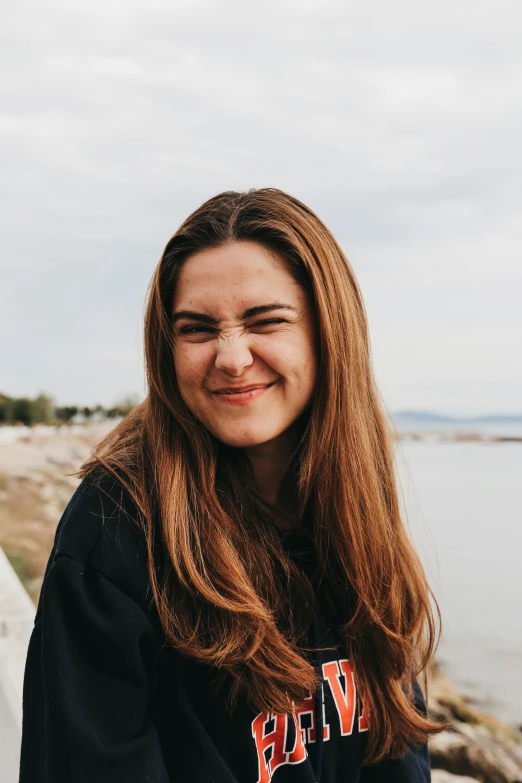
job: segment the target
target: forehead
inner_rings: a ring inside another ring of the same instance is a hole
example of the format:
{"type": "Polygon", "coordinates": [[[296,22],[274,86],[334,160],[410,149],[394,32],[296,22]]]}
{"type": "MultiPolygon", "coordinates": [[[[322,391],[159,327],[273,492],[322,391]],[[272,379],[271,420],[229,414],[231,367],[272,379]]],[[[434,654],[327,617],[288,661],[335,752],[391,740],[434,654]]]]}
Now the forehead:
{"type": "Polygon", "coordinates": [[[173,309],[200,308],[217,310],[220,306],[239,310],[254,305],[263,304],[263,299],[267,297],[267,301],[278,299],[284,295],[289,303],[297,307],[302,303],[304,293],[292,276],[284,260],[258,243],[243,240],[215,248],[207,248],[192,255],[184,262],[180,271],[173,299],[173,309]]]}

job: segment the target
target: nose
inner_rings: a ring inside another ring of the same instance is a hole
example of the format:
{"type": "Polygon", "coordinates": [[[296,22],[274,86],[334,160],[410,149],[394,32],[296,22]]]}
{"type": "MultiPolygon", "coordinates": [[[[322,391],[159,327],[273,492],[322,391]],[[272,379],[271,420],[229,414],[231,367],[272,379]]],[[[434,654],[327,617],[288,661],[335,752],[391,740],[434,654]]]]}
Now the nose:
{"type": "Polygon", "coordinates": [[[248,344],[247,335],[218,335],[215,363],[215,367],[228,373],[235,376],[240,376],[246,367],[250,366],[253,362],[253,357],[248,344]]]}

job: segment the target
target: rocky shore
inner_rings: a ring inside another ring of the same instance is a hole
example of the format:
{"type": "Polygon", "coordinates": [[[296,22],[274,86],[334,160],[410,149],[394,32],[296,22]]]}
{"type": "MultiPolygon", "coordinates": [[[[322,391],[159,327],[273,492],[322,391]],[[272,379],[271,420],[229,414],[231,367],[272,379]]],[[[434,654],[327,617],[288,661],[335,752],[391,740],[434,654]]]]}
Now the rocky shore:
{"type": "Polygon", "coordinates": [[[484,783],[516,783],[522,780],[522,734],[519,729],[505,723],[486,713],[475,710],[458,691],[453,683],[434,666],[430,673],[428,687],[428,708],[431,716],[447,721],[451,728],[431,739],[430,752],[433,783],[470,783],[475,780],[484,783]]]}
{"type": "MultiPolygon", "coordinates": [[[[0,545],[5,551],[35,604],[38,600],[44,571],[53,542],[57,523],[78,481],[72,474],[89,454],[96,443],[116,422],[110,421],[96,424],[57,428],[45,427],[9,433],[5,428],[0,439],[0,545]]],[[[475,709],[435,664],[429,673],[428,690],[428,708],[431,715],[449,722],[449,729],[429,741],[434,783],[522,783],[522,734],[519,729],[475,709]]]]}

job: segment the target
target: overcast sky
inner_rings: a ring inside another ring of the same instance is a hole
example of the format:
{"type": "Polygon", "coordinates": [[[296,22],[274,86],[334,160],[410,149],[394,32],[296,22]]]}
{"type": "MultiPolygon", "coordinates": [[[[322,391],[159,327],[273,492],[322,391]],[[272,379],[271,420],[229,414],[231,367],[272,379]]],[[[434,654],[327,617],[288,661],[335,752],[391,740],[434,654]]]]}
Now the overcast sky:
{"type": "Polygon", "coordinates": [[[309,204],[330,227],[346,251],[362,287],[369,316],[375,372],[389,409],[416,408],[451,413],[522,412],[522,3],[518,0],[393,0],[274,2],[180,2],[174,0],[4,1],[0,39],[0,119],[1,207],[0,305],[1,345],[0,392],[30,396],[45,390],[62,403],[109,404],[130,393],[144,394],[141,346],[143,303],[148,281],[169,237],[196,206],[220,190],[267,186],[281,187],[309,204]]]}

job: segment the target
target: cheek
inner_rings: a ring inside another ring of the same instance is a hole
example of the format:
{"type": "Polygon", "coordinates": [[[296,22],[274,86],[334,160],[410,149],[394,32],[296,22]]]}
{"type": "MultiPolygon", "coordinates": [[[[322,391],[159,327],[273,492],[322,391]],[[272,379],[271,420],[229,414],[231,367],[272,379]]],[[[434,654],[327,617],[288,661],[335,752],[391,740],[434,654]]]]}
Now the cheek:
{"type": "Polygon", "coordinates": [[[303,337],[303,345],[302,349],[304,358],[305,372],[311,383],[312,383],[314,387],[317,379],[319,361],[318,348],[318,343],[315,332],[312,325],[303,337]]]}
{"type": "Polygon", "coordinates": [[[301,344],[299,352],[295,355],[300,357],[299,363],[296,363],[296,370],[300,383],[300,390],[303,395],[308,397],[312,394],[316,386],[318,370],[318,360],[315,348],[312,342],[308,339],[304,339],[301,344]]]}
{"type": "Polygon", "coordinates": [[[179,388],[190,386],[199,385],[208,372],[208,367],[210,359],[209,350],[204,350],[205,346],[201,345],[180,344],[174,348],[174,365],[179,388]]]}
{"type": "Polygon", "coordinates": [[[310,356],[307,361],[302,364],[300,368],[300,378],[299,391],[303,399],[309,400],[315,389],[317,381],[317,365],[315,356],[310,356]]]}
{"type": "Polygon", "coordinates": [[[296,335],[291,339],[261,343],[256,346],[256,351],[259,357],[268,365],[285,379],[290,382],[295,382],[301,391],[309,390],[315,385],[317,373],[317,360],[315,348],[308,336],[296,335]]]}

